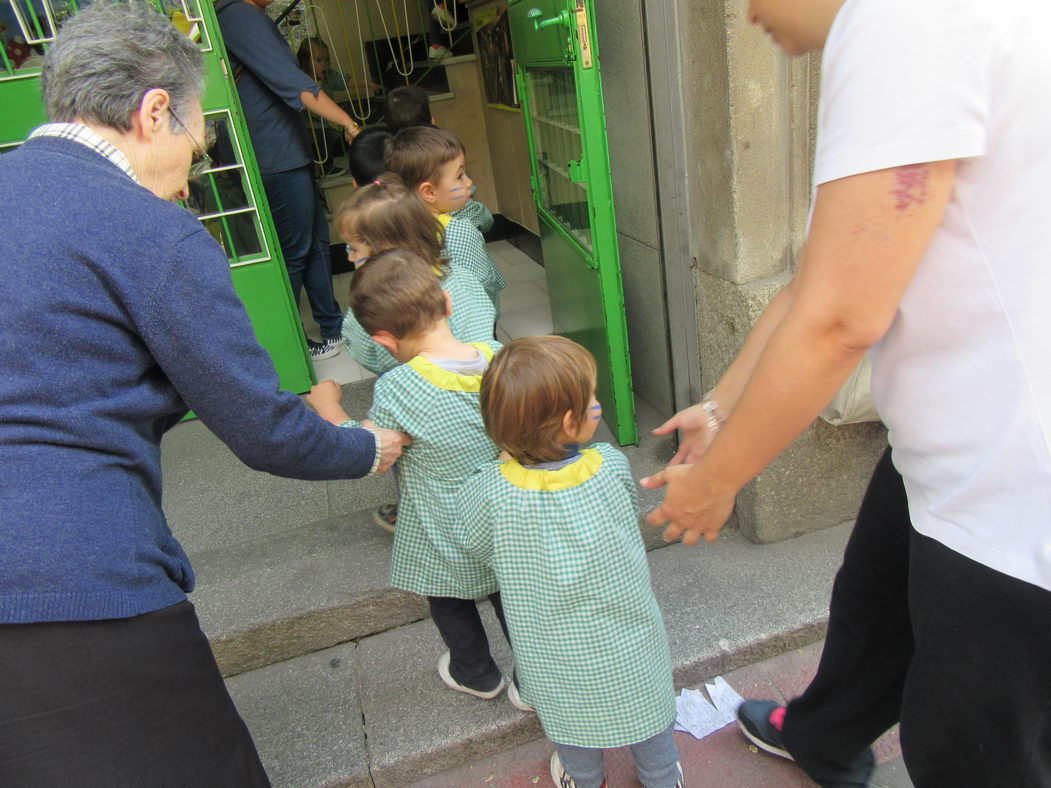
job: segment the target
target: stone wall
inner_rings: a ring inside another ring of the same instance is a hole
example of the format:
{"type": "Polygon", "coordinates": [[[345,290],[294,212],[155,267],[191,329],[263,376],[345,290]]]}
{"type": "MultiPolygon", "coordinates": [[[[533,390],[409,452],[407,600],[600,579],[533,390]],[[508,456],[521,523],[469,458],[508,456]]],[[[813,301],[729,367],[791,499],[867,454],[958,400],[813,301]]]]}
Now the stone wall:
{"type": "MultiPolygon", "coordinates": [[[[705,391],[715,384],[734,356],[767,303],[790,278],[804,240],[809,201],[819,63],[817,57],[788,59],[746,17],[747,0],[677,0],[687,154],[696,164],[687,183],[691,208],[690,245],[695,282],[702,381],[705,391]]],[[[819,420],[738,496],[736,523],[751,540],[762,542],[779,540],[853,519],[869,475],[886,441],[881,424],[833,427],[819,420]]]]}

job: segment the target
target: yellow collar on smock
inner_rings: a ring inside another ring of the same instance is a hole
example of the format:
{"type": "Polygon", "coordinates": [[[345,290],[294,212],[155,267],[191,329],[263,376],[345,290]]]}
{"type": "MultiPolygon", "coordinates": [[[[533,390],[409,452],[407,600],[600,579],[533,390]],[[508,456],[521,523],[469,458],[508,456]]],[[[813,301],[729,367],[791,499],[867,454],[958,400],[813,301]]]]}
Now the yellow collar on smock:
{"type": "Polygon", "coordinates": [[[437,215],[437,220],[441,225],[443,229],[447,228],[451,221],[453,217],[451,213],[442,213],[437,215]]]}
{"type": "Polygon", "coordinates": [[[501,473],[508,482],[517,487],[529,490],[557,491],[578,486],[595,476],[602,464],[603,458],[597,449],[589,448],[581,451],[581,457],[573,463],[556,470],[528,469],[515,460],[507,460],[500,465],[501,473]]]}
{"type": "MultiPolygon", "coordinates": [[[[416,356],[408,362],[409,366],[427,381],[440,388],[452,391],[479,392],[481,383],[481,375],[467,375],[450,372],[422,356],[416,356]]],[[[468,343],[479,350],[488,361],[492,360],[494,354],[492,349],[486,342],[468,343]]]]}

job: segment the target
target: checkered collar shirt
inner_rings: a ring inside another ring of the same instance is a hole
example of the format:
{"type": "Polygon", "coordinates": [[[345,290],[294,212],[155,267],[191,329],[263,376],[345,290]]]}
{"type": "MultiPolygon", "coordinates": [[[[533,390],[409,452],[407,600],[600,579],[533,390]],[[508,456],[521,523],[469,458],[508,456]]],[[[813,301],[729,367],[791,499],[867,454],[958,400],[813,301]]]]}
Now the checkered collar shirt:
{"type": "Polygon", "coordinates": [[[29,138],[44,137],[56,137],[75,141],[89,148],[110,161],[124,172],[138,184],[138,179],[125,154],[87,126],[77,123],[47,123],[34,130],[29,138]]]}

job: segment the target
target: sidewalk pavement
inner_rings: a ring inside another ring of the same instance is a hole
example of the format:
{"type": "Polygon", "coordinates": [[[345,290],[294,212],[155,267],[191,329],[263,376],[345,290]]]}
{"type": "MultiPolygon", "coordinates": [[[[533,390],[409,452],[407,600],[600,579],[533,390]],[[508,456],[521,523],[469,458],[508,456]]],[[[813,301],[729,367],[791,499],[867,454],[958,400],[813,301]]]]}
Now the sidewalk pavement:
{"type": "MultiPolygon", "coordinates": [[[[735,725],[730,725],[699,741],[686,733],[676,733],[687,788],[805,788],[816,785],[790,762],[759,750],[745,740],[735,725]]],[[[538,740],[431,777],[413,784],[410,788],[546,788],[552,785],[548,765],[553,746],[546,740],[538,740]]],[[[823,643],[819,642],[723,675],[729,684],[745,698],[767,698],[782,702],[798,694],[805,688],[816,669],[823,643]]],[[[913,788],[902,761],[896,727],[886,734],[875,746],[878,766],[870,788],[913,788]]],[[[638,788],[629,748],[621,748],[606,755],[608,788],[638,788]]]]}

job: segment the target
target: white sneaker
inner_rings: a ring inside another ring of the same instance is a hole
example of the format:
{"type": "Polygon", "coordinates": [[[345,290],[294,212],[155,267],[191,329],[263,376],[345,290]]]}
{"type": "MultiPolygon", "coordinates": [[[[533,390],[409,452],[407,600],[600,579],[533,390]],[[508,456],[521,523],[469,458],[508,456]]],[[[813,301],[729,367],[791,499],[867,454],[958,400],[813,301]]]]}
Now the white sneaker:
{"type": "Polygon", "coordinates": [[[462,692],[484,699],[492,699],[499,695],[504,689],[506,685],[505,679],[501,677],[500,681],[496,687],[489,691],[482,691],[476,690],[461,684],[452,677],[449,669],[451,658],[451,653],[447,651],[439,657],[437,668],[439,676],[448,687],[454,690],[462,692]]]}
{"type": "Polygon", "coordinates": [[[444,28],[449,29],[458,21],[449,13],[444,4],[439,5],[435,5],[431,12],[431,14],[444,28]]]}
{"type": "Polygon", "coordinates": [[[429,60],[440,60],[449,55],[450,51],[443,45],[434,45],[428,48],[427,56],[429,60]]]}
{"type": "Polygon", "coordinates": [[[535,708],[522,700],[516,685],[513,680],[508,683],[507,692],[507,696],[512,705],[521,710],[527,712],[536,712],[535,708]]]}
{"type": "MultiPolygon", "coordinates": [[[[575,782],[562,765],[559,759],[557,749],[552,755],[550,763],[550,775],[556,788],[576,788],[575,782]]],[[[605,779],[602,784],[602,788],[608,788],[605,779]]]]}

